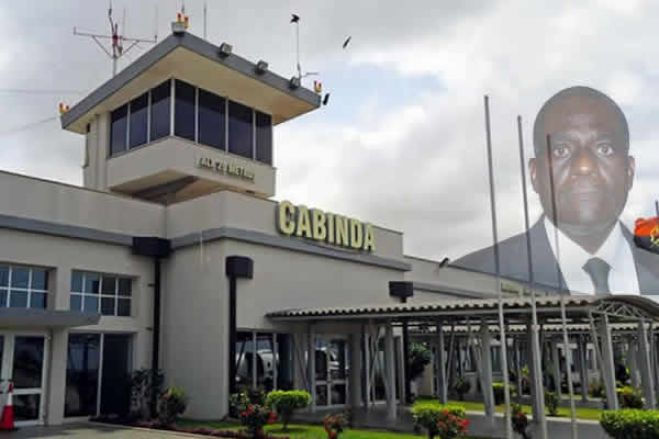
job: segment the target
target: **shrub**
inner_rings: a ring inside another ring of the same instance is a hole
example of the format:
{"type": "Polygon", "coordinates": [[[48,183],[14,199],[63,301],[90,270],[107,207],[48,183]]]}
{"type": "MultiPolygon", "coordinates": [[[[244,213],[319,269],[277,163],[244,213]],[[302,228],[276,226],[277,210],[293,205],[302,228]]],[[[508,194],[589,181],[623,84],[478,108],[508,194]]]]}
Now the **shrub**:
{"type": "Polygon", "coordinates": [[[438,434],[441,439],[453,439],[464,438],[467,432],[469,421],[466,417],[463,411],[461,415],[453,413],[446,408],[443,408],[440,413],[439,419],[437,423],[438,430],[438,434]]]}
{"type": "Polygon", "coordinates": [[[512,423],[513,431],[518,434],[524,439],[530,439],[530,435],[527,431],[529,423],[528,418],[521,405],[516,403],[511,404],[511,409],[512,423]]]}
{"type": "Polygon", "coordinates": [[[621,408],[636,409],[642,409],[644,405],[644,400],[642,394],[640,390],[631,386],[624,386],[616,389],[616,391],[621,408]]]}
{"type": "Polygon", "coordinates": [[[415,425],[426,430],[429,439],[433,439],[437,434],[442,438],[458,438],[464,436],[445,436],[448,434],[445,430],[452,428],[457,431],[459,425],[458,421],[464,424],[464,429],[466,433],[467,423],[461,421],[467,421],[465,409],[461,406],[451,405],[439,405],[432,403],[418,404],[412,408],[412,413],[415,425]],[[440,421],[446,426],[441,430],[440,421]]]}
{"type": "Polygon", "coordinates": [[[505,399],[505,387],[503,382],[494,382],[492,386],[493,390],[494,397],[494,401],[495,405],[499,405],[504,403],[505,399]]]}
{"type": "Polygon", "coordinates": [[[329,439],[337,439],[344,430],[346,425],[346,420],[344,416],[340,414],[330,415],[323,417],[323,426],[326,432],[329,439]]]}
{"type": "Polygon", "coordinates": [[[311,396],[307,391],[299,390],[292,390],[288,391],[273,391],[269,393],[266,398],[266,405],[277,412],[282,422],[284,431],[288,431],[288,424],[295,410],[306,408],[311,402],[311,396]]]}
{"type": "Polygon", "coordinates": [[[152,394],[159,395],[162,393],[162,389],[164,378],[162,371],[157,371],[155,382],[152,382],[152,373],[151,369],[140,369],[133,372],[130,384],[130,414],[131,418],[139,420],[148,420],[155,417],[157,413],[151,413],[151,400],[152,394]]]}
{"type": "Polygon", "coordinates": [[[590,382],[589,387],[589,391],[588,391],[590,396],[596,398],[603,398],[605,393],[604,388],[604,386],[602,380],[597,379],[599,380],[594,380],[590,382]]]}
{"type": "Polygon", "coordinates": [[[240,420],[242,425],[246,427],[247,432],[251,438],[264,438],[265,434],[262,428],[267,424],[274,423],[277,417],[275,412],[262,405],[249,403],[245,409],[240,414],[240,420]]]}
{"type": "Polygon", "coordinates": [[[558,416],[559,397],[558,397],[557,393],[549,391],[545,391],[545,406],[547,410],[548,416],[558,416]]]}
{"type": "Polygon", "coordinates": [[[454,390],[457,394],[460,401],[464,400],[464,395],[469,392],[470,388],[471,390],[471,385],[469,381],[465,380],[462,376],[459,376],[456,381],[453,387],[454,390]]]}
{"type": "Polygon", "coordinates": [[[241,412],[245,410],[247,406],[250,402],[249,398],[246,392],[239,392],[231,395],[229,399],[229,415],[234,418],[239,418],[241,412]]]}
{"type": "Polygon", "coordinates": [[[158,418],[161,425],[170,426],[174,424],[176,420],[176,418],[184,412],[187,406],[187,398],[185,393],[181,388],[173,386],[169,388],[160,396],[158,404],[158,418]]]}
{"type": "Polygon", "coordinates": [[[425,344],[421,343],[411,343],[409,350],[409,379],[413,381],[422,374],[425,368],[431,361],[431,352],[425,344]]]}
{"type": "Polygon", "coordinates": [[[652,439],[659,438],[659,412],[634,409],[624,409],[615,411],[606,411],[602,413],[600,420],[600,424],[607,434],[614,439],[652,439]]]}

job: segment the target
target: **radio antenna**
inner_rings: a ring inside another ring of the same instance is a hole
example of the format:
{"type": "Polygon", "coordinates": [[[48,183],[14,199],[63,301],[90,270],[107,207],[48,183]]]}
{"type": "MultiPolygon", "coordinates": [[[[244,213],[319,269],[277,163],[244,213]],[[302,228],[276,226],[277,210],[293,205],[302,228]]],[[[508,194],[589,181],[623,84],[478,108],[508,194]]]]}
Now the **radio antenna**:
{"type": "MultiPolygon", "coordinates": [[[[102,34],[86,32],[80,32],[74,26],[73,34],[77,36],[89,37],[95,41],[96,43],[112,61],[112,76],[116,76],[117,70],[118,60],[125,55],[140,42],[147,43],[157,43],[157,37],[150,39],[144,39],[127,37],[121,33],[125,31],[123,24],[120,30],[119,24],[114,22],[112,4],[110,1],[108,11],[108,17],[110,28],[110,34],[102,34]],[[102,41],[110,40],[110,46],[108,49],[102,41]],[[128,47],[124,47],[124,43],[128,43],[128,47]]],[[[125,12],[124,10],[123,21],[125,24],[125,12]]]]}

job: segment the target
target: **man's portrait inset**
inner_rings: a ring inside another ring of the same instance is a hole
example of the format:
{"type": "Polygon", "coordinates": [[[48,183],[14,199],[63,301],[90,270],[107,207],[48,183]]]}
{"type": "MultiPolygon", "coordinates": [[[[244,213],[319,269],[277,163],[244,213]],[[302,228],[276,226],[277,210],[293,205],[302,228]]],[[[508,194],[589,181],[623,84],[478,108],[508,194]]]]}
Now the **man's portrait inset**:
{"type": "MultiPolygon", "coordinates": [[[[533,143],[535,155],[529,162],[529,173],[533,189],[539,198],[544,213],[530,230],[534,276],[538,284],[576,293],[595,294],[659,294],[659,256],[636,246],[631,232],[620,220],[629,192],[633,185],[636,163],[630,152],[630,135],[626,117],[618,105],[608,96],[592,88],[579,86],[565,89],[557,93],[544,103],[535,119],[533,130],[533,143]]],[[[528,280],[528,262],[526,246],[526,235],[522,233],[499,243],[501,275],[523,280],[528,280]]],[[[453,265],[494,274],[494,251],[492,247],[477,251],[455,261],[453,265]]]]}

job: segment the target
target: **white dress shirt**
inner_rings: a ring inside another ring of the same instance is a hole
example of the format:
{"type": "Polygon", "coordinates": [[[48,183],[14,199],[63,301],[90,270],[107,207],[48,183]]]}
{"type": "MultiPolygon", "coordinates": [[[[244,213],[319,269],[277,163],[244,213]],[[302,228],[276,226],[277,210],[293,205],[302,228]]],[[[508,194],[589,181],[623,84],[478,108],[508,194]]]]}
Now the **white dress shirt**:
{"type": "Polygon", "coordinates": [[[605,261],[611,267],[608,279],[609,288],[612,294],[640,294],[640,290],[637,277],[635,262],[628,242],[623,234],[619,221],[600,248],[592,255],[558,229],[558,253],[556,248],[555,227],[546,216],[544,222],[546,233],[553,253],[559,264],[568,289],[573,293],[594,294],[594,286],[589,275],[583,268],[589,259],[597,257],[605,261]]]}

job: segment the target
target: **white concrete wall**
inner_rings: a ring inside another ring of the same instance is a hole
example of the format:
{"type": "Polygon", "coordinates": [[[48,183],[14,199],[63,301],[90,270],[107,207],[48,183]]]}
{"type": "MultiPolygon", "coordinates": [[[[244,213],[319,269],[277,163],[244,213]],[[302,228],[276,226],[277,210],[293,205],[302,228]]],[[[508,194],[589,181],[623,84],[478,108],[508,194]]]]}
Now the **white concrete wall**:
{"type": "MultiPolygon", "coordinates": [[[[50,283],[48,297],[48,309],[68,310],[72,270],[83,270],[134,277],[131,305],[131,317],[118,317],[102,316],[98,325],[76,328],[75,332],[116,332],[133,334],[133,369],[146,367],[150,365],[152,306],[152,288],[148,286],[152,281],[152,262],[145,258],[133,256],[129,248],[74,239],[70,239],[39,234],[0,229],[0,263],[21,264],[49,268],[50,283]]],[[[49,383],[46,394],[47,402],[47,423],[56,424],[62,421],[64,410],[64,397],[66,364],[67,330],[56,330],[51,333],[51,362],[48,373],[49,383]]]]}

